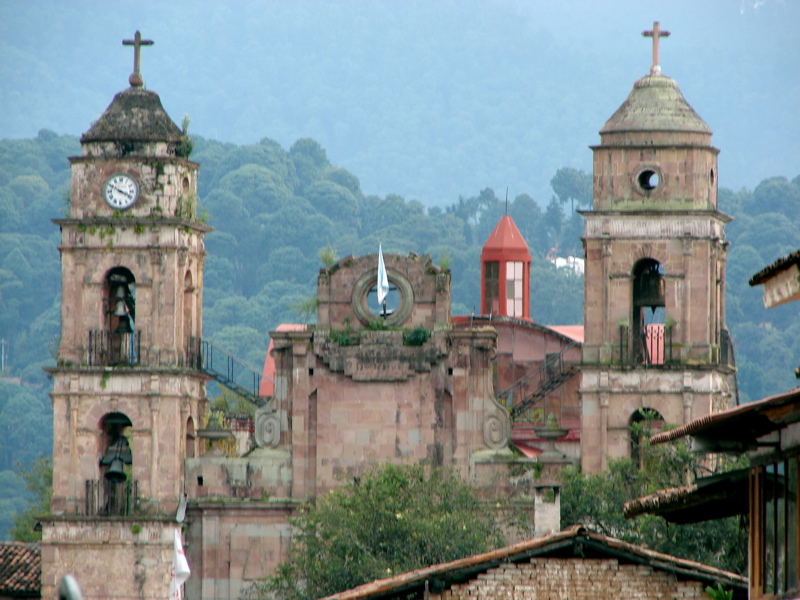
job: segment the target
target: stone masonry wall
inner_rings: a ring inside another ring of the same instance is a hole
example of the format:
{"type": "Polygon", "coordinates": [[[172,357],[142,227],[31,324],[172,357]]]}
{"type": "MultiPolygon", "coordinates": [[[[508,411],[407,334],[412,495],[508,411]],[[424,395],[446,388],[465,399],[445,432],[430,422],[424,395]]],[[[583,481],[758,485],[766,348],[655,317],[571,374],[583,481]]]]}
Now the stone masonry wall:
{"type": "Polygon", "coordinates": [[[622,565],[616,560],[566,559],[547,558],[543,559],[532,559],[530,563],[516,564],[505,564],[481,574],[476,579],[464,584],[458,584],[438,595],[431,594],[431,600],[517,600],[559,600],[566,598],[573,600],[624,600],[705,599],[701,583],[694,581],[679,581],[673,576],[646,566],[622,565]]]}

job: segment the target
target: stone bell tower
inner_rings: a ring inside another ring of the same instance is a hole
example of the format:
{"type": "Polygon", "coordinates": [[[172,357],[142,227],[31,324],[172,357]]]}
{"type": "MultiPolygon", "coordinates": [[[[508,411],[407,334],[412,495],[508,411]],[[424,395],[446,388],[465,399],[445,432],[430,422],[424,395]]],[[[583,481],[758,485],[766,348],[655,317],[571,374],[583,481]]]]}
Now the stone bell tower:
{"type": "Polygon", "coordinates": [[[157,94],[144,88],[139,68],[141,46],[151,45],[136,32],[135,39],[122,42],[134,47],[134,71],[129,79],[130,87],[116,95],[106,111],[81,138],[82,155],[71,158],[72,176],[68,218],[53,220],[61,229],[62,294],[60,343],[52,395],[54,413],[53,488],[50,517],[43,521],[42,560],[42,597],[52,598],[61,575],[74,574],[87,597],[160,599],[166,596],[178,507],[184,493],[184,458],[198,453],[194,432],[205,409],[205,375],[194,367],[202,320],[203,236],[211,229],[196,218],[197,164],[187,160],[190,142],[165,112],[157,94]]]}
{"type": "Polygon", "coordinates": [[[601,143],[593,148],[593,208],[585,213],[585,338],[582,361],[582,467],[590,473],[606,467],[606,457],[637,456],[638,441],[631,436],[632,423],[651,417],[669,424],[681,424],[736,403],[735,373],[732,345],[725,326],[725,266],[727,245],[723,227],[731,219],[717,208],[717,149],[711,145],[711,130],[687,103],[674,80],[661,74],[659,62],[659,38],[670,35],[655,23],[653,29],[642,34],[653,38],[653,61],[650,74],[638,80],[624,103],[600,129],[601,143]]]}

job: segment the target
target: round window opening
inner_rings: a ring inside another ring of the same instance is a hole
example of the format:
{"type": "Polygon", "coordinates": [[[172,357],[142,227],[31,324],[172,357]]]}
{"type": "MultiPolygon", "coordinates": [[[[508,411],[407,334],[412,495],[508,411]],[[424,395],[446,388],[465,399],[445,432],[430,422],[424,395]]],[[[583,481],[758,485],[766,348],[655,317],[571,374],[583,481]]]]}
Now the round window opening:
{"type": "Polygon", "coordinates": [[[658,187],[660,183],[660,178],[658,173],[654,170],[646,169],[639,174],[638,179],[638,183],[640,188],[646,191],[652,190],[658,187]]]}
{"type": "Polygon", "coordinates": [[[376,317],[386,319],[395,313],[400,308],[401,298],[398,288],[390,281],[388,294],[383,300],[382,304],[378,302],[377,289],[377,285],[373,285],[370,289],[367,295],[367,304],[369,312],[376,317]]]}
{"type": "Polygon", "coordinates": [[[392,327],[400,326],[410,317],[414,304],[414,294],[410,282],[402,275],[392,270],[388,271],[389,292],[383,302],[379,303],[377,297],[377,269],[371,269],[360,276],[354,286],[352,298],[352,307],[356,316],[363,325],[368,325],[376,319],[382,319],[387,326],[392,327]]]}

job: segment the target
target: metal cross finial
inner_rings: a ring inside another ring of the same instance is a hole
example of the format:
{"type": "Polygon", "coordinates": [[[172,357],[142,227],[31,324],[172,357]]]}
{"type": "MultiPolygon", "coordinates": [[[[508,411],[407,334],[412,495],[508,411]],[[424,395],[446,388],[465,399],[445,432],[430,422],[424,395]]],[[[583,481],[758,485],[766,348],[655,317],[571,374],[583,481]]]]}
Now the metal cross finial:
{"type": "Polygon", "coordinates": [[[143,80],[140,73],[140,50],[141,46],[153,45],[155,43],[151,40],[142,40],[140,32],[137,29],[133,40],[123,40],[122,44],[128,46],[134,46],[134,69],[129,78],[129,82],[132,87],[142,87],[143,83],[143,80]]]}
{"type": "Polygon", "coordinates": [[[659,50],[659,37],[668,37],[671,33],[668,31],[662,31],[660,28],[660,23],[655,20],[652,30],[643,31],[642,35],[646,37],[653,37],[652,55],[653,55],[650,71],[651,75],[660,75],[661,73],[659,50]]]}

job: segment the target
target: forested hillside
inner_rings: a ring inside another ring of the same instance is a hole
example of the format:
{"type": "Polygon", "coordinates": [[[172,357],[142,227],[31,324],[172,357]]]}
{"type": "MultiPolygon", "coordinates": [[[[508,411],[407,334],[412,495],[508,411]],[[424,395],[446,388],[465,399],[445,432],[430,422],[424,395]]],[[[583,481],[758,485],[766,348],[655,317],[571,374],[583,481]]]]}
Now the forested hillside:
{"type": "Polygon", "coordinates": [[[684,96],[714,132],[714,144],[721,149],[719,169],[730,187],[752,186],[765,177],[793,170],[800,162],[800,122],[797,118],[800,3],[792,0],[568,0],[465,0],[438,2],[427,0],[337,0],[289,2],[278,0],[144,0],[96,3],[89,0],[3,0],[0,4],[0,138],[33,138],[42,127],[79,136],[101,113],[107,101],[126,84],[131,67],[131,49],[120,44],[137,30],[156,43],[142,51],[142,70],[147,88],[159,92],[167,112],[177,119],[189,112],[195,132],[209,138],[250,145],[266,134],[288,149],[301,136],[320,141],[333,161],[357,174],[366,193],[395,194],[441,208],[488,186],[517,193],[527,192],[547,204],[551,175],[561,167],[592,168],[587,146],[598,141],[597,131],[625,99],[635,80],[649,73],[652,43],[640,34],[657,20],[672,34],[661,46],[663,73],[677,81],[684,96]]]}
{"type": "MultiPolygon", "coordinates": [[[[324,148],[313,139],[300,139],[287,149],[267,138],[254,145],[236,146],[196,137],[192,158],[201,164],[199,192],[202,215],[216,230],[208,235],[204,303],[204,335],[256,365],[262,364],[268,343],[268,332],[282,322],[300,322],[303,317],[297,306],[314,295],[316,276],[321,265],[318,251],[329,244],[341,256],[376,252],[380,241],[385,253],[429,253],[436,262],[448,261],[453,275],[453,314],[470,314],[479,302],[479,255],[483,244],[505,209],[505,191],[477,190],[469,197],[454,198],[444,207],[428,208],[398,196],[364,196],[357,176],[329,162],[324,148]]],[[[24,484],[15,473],[15,464],[29,464],[38,455],[51,453],[52,417],[48,395],[50,383],[40,367],[53,363],[59,330],[60,274],[58,229],[49,219],[63,216],[67,206],[70,174],[67,157],[80,154],[77,138],[42,130],[35,139],[0,140],[0,339],[3,345],[0,402],[0,538],[5,538],[11,515],[23,508],[24,484]]],[[[792,306],[764,311],[760,291],[747,285],[750,276],[780,256],[800,247],[800,233],[794,225],[800,218],[800,178],[777,177],[760,182],[753,190],[720,190],[720,208],[735,218],[726,230],[730,246],[727,287],[728,325],[735,341],[741,400],[751,400],[792,387],[800,348],[800,319],[792,306]]],[[[574,211],[590,202],[590,179],[586,173],[566,168],[553,173],[553,197],[535,199],[524,193],[508,199],[508,210],[525,237],[533,253],[531,316],[541,324],[573,324],[582,322],[582,279],[566,270],[558,270],[544,257],[553,250],[562,256],[581,253],[582,218],[574,211]]]]}

